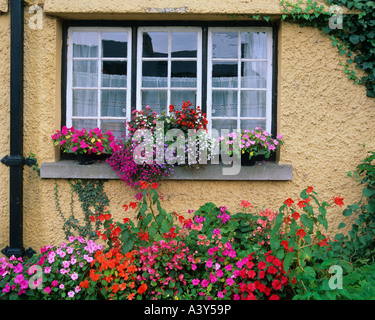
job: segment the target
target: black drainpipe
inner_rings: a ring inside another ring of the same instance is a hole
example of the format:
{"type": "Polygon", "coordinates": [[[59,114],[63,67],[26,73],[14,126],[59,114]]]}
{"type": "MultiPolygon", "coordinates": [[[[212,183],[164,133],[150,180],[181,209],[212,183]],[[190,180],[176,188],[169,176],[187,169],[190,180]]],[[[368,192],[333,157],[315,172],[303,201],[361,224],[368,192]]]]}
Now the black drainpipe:
{"type": "Polygon", "coordinates": [[[10,245],[0,251],[7,257],[15,256],[18,257],[25,255],[31,257],[35,252],[32,248],[24,250],[23,245],[23,167],[26,163],[29,167],[33,165],[33,159],[23,157],[23,78],[24,56],[24,11],[23,0],[10,0],[10,7],[11,31],[11,42],[10,53],[11,57],[10,74],[10,156],[6,155],[0,162],[10,167],[10,188],[9,192],[10,200],[10,204],[9,208],[10,214],[10,245]]]}

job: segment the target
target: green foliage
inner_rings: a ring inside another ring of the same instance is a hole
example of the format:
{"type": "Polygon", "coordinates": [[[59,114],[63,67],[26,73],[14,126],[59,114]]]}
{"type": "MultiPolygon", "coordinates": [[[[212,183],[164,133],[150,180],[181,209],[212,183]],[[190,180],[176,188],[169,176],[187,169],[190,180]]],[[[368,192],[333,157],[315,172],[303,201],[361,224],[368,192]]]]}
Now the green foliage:
{"type": "MultiPolygon", "coordinates": [[[[354,263],[359,262],[373,263],[375,250],[375,200],[375,152],[368,152],[367,156],[362,163],[358,165],[356,171],[347,173],[351,177],[355,177],[357,182],[364,186],[362,192],[362,197],[359,202],[349,206],[342,212],[345,217],[353,216],[354,220],[348,234],[338,233],[335,238],[337,240],[333,245],[337,250],[338,254],[343,258],[354,263]]],[[[341,223],[339,228],[347,227],[345,223],[341,223]]]]}
{"type": "Polygon", "coordinates": [[[285,9],[281,20],[290,20],[298,23],[302,26],[312,26],[321,30],[326,34],[330,35],[333,44],[338,50],[340,54],[346,57],[345,67],[344,72],[349,76],[347,77],[357,83],[366,86],[367,96],[375,98],[375,2],[366,0],[326,0],[326,3],[334,9],[334,5],[343,8],[358,11],[354,13],[344,14],[328,10],[323,5],[319,5],[317,1],[309,0],[301,0],[296,3],[292,3],[287,0],[281,0],[280,4],[285,9]],[[366,75],[360,78],[356,74],[355,69],[362,69],[366,75]],[[354,64],[354,69],[350,66],[354,64]]]}
{"type": "Polygon", "coordinates": [[[55,205],[58,213],[64,222],[63,229],[67,238],[70,236],[80,236],[86,238],[95,240],[97,237],[96,230],[100,227],[101,223],[100,220],[96,220],[94,227],[93,224],[93,220],[89,217],[96,217],[106,212],[106,208],[109,204],[109,200],[104,190],[104,180],[69,180],[70,190],[70,215],[66,219],[60,204],[59,193],[59,185],[55,182],[55,205]],[[77,195],[81,205],[82,210],[84,214],[83,221],[79,221],[74,212],[74,195],[77,195]]]}

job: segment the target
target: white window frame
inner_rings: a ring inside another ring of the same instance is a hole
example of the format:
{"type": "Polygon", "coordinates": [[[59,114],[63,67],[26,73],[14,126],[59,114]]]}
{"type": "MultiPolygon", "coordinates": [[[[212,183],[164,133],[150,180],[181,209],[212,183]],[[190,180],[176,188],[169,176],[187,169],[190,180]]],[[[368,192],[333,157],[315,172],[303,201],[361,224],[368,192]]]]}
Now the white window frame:
{"type": "Polygon", "coordinates": [[[266,131],[271,132],[272,122],[272,95],[273,73],[273,31],[272,27],[209,27],[208,29],[207,76],[207,118],[210,131],[212,128],[212,120],[237,120],[237,129],[245,129],[240,127],[241,120],[266,120],[266,131]],[[240,32],[262,32],[267,33],[267,59],[249,59],[241,57],[241,41],[240,32]],[[238,81],[237,88],[212,88],[212,78],[213,62],[214,60],[223,61],[238,61],[238,81]],[[242,62],[267,62],[267,85],[266,89],[254,88],[241,88],[241,75],[240,70],[242,62]],[[230,31],[239,33],[238,42],[238,58],[212,58],[212,36],[213,32],[230,32],[230,31]],[[212,96],[213,90],[230,90],[238,92],[237,109],[237,117],[212,117],[212,96]],[[240,91],[253,91],[266,91],[266,117],[261,118],[249,117],[241,117],[241,96],[240,91]]]}
{"type": "Polygon", "coordinates": [[[131,28],[123,27],[70,27],[68,31],[68,37],[67,42],[68,46],[67,55],[67,78],[66,111],[66,126],[71,127],[74,119],[85,120],[97,120],[97,127],[101,127],[101,120],[114,120],[125,121],[131,118],[131,86],[132,60],[131,51],[132,45],[131,28]],[[127,61],[127,88],[117,87],[102,87],[101,79],[102,61],[127,61]],[[101,116],[101,90],[126,90],[126,117],[101,116]],[[73,89],[96,90],[98,91],[98,112],[96,117],[89,116],[73,116],[73,89]],[[73,61],[80,61],[78,60],[87,61],[97,61],[98,65],[98,87],[73,87],[73,61]],[[102,32],[120,32],[127,33],[127,58],[107,58],[102,56],[102,32]],[[73,57],[73,32],[89,32],[98,33],[98,57],[91,58],[81,57],[73,57]]]}
{"type": "Polygon", "coordinates": [[[138,27],[137,60],[137,77],[136,110],[142,110],[142,90],[158,90],[163,91],[167,90],[167,101],[166,112],[169,116],[169,109],[168,107],[171,103],[171,91],[189,91],[196,90],[196,106],[201,106],[202,100],[202,27],[179,27],[170,26],[166,27],[138,27]],[[172,61],[197,61],[197,84],[196,88],[188,87],[171,87],[171,67],[172,61]],[[142,87],[142,61],[168,61],[168,80],[167,87],[142,87]],[[171,57],[171,33],[174,32],[197,32],[197,58],[187,58],[183,57],[181,58],[171,57]],[[146,58],[142,57],[143,51],[143,40],[142,33],[144,32],[168,32],[168,57],[146,58]]]}

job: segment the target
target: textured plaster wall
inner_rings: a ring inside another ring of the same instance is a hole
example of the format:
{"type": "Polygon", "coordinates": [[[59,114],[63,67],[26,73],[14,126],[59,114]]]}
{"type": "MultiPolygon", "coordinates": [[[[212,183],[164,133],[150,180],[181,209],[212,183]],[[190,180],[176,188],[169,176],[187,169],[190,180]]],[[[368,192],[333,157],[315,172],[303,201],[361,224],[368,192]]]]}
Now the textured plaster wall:
{"type": "MultiPolygon", "coordinates": [[[[329,38],[313,28],[302,28],[290,23],[282,23],[279,31],[278,114],[278,129],[285,137],[286,143],[281,150],[279,162],[293,164],[294,176],[292,181],[284,182],[255,181],[237,182],[212,181],[208,182],[186,181],[167,181],[159,188],[164,195],[164,205],[167,210],[187,214],[188,209],[196,209],[208,201],[227,206],[232,213],[240,209],[240,200],[248,200],[261,207],[267,206],[275,210],[289,197],[296,199],[303,188],[311,184],[325,201],[336,195],[344,196],[347,205],[360,199],[361,189],[351,178],[346,177],[346,172],[355,168],[365,156],[361,143],[366,143],[368,150],[375,150],[375,100],[366,97],[364,88],[347,80],[339,63],[341,57],[332,46],[329,38]]],[[[59,129],[61,110],[60,92],[61,82],[61,22],[52,16],[43,15],[43,29],[35,31],[25,26],[25,120],[24,155],[28,156],[30,151],[35,153],[40,163],[59,160],[56,152],[49,138],[55,129],[59,129]]],[[[31,168],[25,167],[24,223],[25,247],[31,247],[37,250],[45,244],[56,244],[64,239],[62,228],[63,221],[56,211],[54,196],[55,180],[41,180],[31,168]]],[[[9,151],[9,15],[2,15],[0,19],[0,116],[1,126],[0,143],[2,155],[9,151]]],[[[120,181],[110,181],[104,185],[111,202],[110,209],[118,220],[125,216],[122,205],[134,199],[134,193],[120,181]]],[[[3,248],[8,242],[8,171],[4,166],[0,166],[1,182],[0,243],[3,248]]],[[[233,4],[233,12],[246,13],[249,8],[268,8],[262,1],[215,2],[216,6],[209,0],[206,6],[199,5],[200,13],[211,12],[215,14],[223,8],[233,4]]],[[[62,1],[46,0],[43,8],[51,13],[83,11],[86,1],[62,1]]],[[[135,10],[136,6],[165,8],[183,6],[184,2],[153,1],[122,4],[122,10],[135,10]]],[[[58,180],[61,207],[66,217],[70,214],[70,189],[67,181],[58,180]]],[[[106,8],[116,9],[124,1],[89,1],[94,4],[87,11],[102,11],[106,8]]],[[[341,209],[335,208],[329,211],[329,221],[332,234],[342,218],[341,209]]],[[[204,19],[198,12],[198,1],[190,1],[185,4],[195,9],[193,19],[204,19]]],[[[163,19],[168,13],[151,13],[155,19],[163,19]]],[[[25,23],[32,16],[25,10],[25,23]]],[[[79,204],[75,200],[75,210],[80,212],[79,204]]],[[[100,17],[110,19],[112,15],[108,13],[100,17]]],[[[131,218],[131,211],[125,214],[131,218]]],[[[94,17],[88,13],[87,19],[94,17]]]]}
{"type": "MultiPolygon", "coordinates": [[[[9,124],[10,108],[10,98],[9,94],[10,86],[10,23],[9,14],[1,15],[0,13],[0,158],[2,159],[5,155],[9,154],[10,149],[9,140],[10,122],[9,124]]],[[[9,236],[9,169],[5,166],[1,164],[0,167],[0,249],[4,248],[7,244],[7,240],[9,236]]]]}

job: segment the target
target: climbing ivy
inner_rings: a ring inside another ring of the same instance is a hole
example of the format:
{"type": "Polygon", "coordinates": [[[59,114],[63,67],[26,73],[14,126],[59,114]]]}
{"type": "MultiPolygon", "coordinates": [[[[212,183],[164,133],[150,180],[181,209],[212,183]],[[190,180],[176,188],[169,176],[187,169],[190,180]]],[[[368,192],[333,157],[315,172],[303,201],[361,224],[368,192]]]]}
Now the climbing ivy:
{"type": "Polygon", "coordinates": [[[60,204],[59,185],[55,181],[55,205],[58,213],[64,222],[63,229],[67,238],[70,236],[81,236],[88,239],[97,239],[96,229],[97,231],[101,224],[100,219],[92,219],[89,217],[98,217],[101,215],[106,213],[106,208],[109,204],[109,200],[104,190],[104,180],[84,180],[79,179],[75,180],[68,180],[70,187],[70,214],[67,219],[60,204]],[[83,221],[77,220],[74,210],[74,195],[77,195],[84,215],[83,221]],[[95,220],[95,225],[93,226],[94,222],[95,220]]]}
{"type": "Polygon", "coordinates": [[[290,20],[299,23],[301,27],[306,26],[312,26],[320,29],[321,31],[330,36],[333,45],[338,48],[339,53],[345,56],[346,61],[341,65],[344,65],[344,71],[351,80],[366,87],[367,96],[371,97],[375,97],[375,1],[363,0],[326,0],[326,6],[312,0],[301,0],[296,3],[292,3],[287,0],[281,0],[280,4],[283,8],[282,20],[290,20]],[[361,68],[365,74],[363,77],[357,77],[356,70],[361,68]],[[350,9],[348,12],[343,12],[344,8],[350,9]]]}

